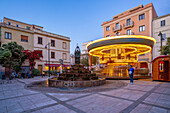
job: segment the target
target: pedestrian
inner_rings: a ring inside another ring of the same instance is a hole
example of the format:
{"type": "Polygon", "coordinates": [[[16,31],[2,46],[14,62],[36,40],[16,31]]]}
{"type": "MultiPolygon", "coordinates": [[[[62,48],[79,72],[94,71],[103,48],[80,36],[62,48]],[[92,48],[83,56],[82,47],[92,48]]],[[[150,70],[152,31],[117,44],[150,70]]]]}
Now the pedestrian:
{"type": "Polygon", "coordinates": [[[130,80],[130,84],[133,84],[133,77],[134,69],[132,65],[130,65],[129,74],[130,80]]]}

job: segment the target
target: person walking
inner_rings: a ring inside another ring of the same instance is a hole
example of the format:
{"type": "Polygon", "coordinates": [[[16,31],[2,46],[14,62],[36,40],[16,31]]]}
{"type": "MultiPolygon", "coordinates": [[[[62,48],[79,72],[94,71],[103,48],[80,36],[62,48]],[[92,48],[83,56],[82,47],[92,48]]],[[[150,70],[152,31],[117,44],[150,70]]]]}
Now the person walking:
{"type": "Polygon", "coordinates": [[[130,84],[133,84],[133,79],[134,67],[133,69],[132,65],[130,65],[129,74],[130,80],[130,84]]]}

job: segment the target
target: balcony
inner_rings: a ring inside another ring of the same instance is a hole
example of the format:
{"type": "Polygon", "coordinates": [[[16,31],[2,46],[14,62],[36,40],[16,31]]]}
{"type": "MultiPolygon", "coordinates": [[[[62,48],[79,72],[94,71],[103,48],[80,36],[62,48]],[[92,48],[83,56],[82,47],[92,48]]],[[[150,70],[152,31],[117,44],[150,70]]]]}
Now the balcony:
{"type": "Polygon", "coordinates": [[[122,30],[122,25],[117,26],[119,27],[114,27],[112,28],[113,32],[117,32],[121,30],[122,30]]]}
{"type": "Polygon", "coordinates": [[[132,21],[132,22],[124,24],[123,23],[123,28],[126,29],[134,26],[134,21],[132,21]]]}

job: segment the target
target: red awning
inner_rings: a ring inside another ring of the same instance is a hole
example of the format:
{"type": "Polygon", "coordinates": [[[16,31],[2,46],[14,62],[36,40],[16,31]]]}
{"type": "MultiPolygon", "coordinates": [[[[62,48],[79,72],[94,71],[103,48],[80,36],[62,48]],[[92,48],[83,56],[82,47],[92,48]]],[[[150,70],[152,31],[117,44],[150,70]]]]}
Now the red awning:
{"type": "MultiPolygon", "coordinates": [[[[61,64],[50,64],[50,67],[60,67],[61,64]]],[[[71,67],[71,65],[65,64],[66,65],[62,64],[63,67],[71,67]]],[[[45,66],[49,66],[49,64],[45,64],[45,66]]]]}
{"type": "Polygon", "coordinates": [[[60,67],[60,64],[52,64],[48,65],[50,64],[45,64],[46,66],[55,67],[60,67]]]}

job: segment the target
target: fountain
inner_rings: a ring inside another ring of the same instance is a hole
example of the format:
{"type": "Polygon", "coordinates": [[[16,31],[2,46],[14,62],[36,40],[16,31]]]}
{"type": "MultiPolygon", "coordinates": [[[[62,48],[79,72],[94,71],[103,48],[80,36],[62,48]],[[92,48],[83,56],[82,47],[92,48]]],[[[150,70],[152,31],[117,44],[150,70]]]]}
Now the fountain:
{"type": "Polygon", "coordinates": [[[88,70],[90,69],[85,69],[83,64],[82,66],[80,63],[80,49],[78,45],[75,50],[75,65],[71,65],[71,68],[67,69],[65,69],[64,68],[63,73],[61,73],[59,77],[55,77],[51,78],[48,79],[48,85],[51,87],[60,87],[58,88],[67,87],[89,87],[102,85],[106,83],[105,79],[103,78],[101,78],[97,77],[96,73],[94,73],[91,71],[88,70]]]}

